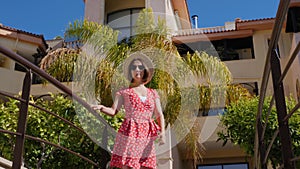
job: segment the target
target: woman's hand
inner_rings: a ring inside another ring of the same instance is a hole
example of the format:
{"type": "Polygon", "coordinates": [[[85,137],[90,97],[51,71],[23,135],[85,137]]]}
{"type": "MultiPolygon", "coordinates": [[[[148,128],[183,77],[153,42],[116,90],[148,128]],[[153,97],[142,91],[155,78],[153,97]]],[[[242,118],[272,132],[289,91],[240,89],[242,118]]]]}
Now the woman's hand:
{"type": "Polygon", "coordinates": [[[159,141],[159,145],[162,145],[166,143],[166,139],[165,132],[161,132],[158,136],[159,141]]]}
{"type": "Polygon", "coordinates": [[[98,110],[103,111],[101,110],[105,107],[102,105],[90,105],[94,110],[98,110]]]}

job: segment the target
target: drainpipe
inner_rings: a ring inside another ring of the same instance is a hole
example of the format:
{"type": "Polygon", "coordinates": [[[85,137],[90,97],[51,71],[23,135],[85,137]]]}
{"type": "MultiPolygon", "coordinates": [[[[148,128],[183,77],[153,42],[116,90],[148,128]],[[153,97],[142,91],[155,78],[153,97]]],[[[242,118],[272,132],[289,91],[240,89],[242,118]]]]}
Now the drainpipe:
{"type": "Polygon", "coordinates": [[[198,27],[198,15],[193,15],[192,18],[192,25],[193,23],[192,27],[195,29],[199,28],[198,27]]]}

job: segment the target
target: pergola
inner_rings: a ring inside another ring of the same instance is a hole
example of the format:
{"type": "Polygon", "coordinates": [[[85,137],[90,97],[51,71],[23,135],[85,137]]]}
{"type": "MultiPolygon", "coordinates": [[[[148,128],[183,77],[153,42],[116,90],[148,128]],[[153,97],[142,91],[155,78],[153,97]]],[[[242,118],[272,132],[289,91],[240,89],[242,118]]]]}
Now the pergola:
{"type": "Polygon", "coordinates": [[[281,0],[278,9],[270,41],[263,74],[263,78],[261,86],[261,91],[259,97],[259,102],[256,123],[255,148],[255,152],[254,156],[255,160],[255,168],[267,169],[267,161],[270,150],[276,137],[279,135],[281,143],[281,147],[283,160],[283,165],[279,168],[292,169],[296,169],[295,161],[300,159],[300,157],[294,157],[293,149],[292,148],[291,137],[289,129],[288,119],[295,113],[300,106],[299,102],[291,111],[287,113],[284,91],[283,86],[283,80],[292,64],[299,52],[300,47],[299,42],[289,58],[287,65],[282,72],[279,59],[277,51],[277,43],[284,23],[287,15],[288,10],[290,6],[290,0],[281,0]],[[275,101],[277,111],[278,123],[279,125],[277,130],[274,134],[270,144],[266,148],[266,143],[264,142],[264,138],[268,117],[264,117],[267,119],[265,124],[262,123],[262,115],[263,103],[265,98],[267,86],[270,74],[272,74],[273,87],[274,91],[271,102],[269,108],[269,112],[275,101]]]}

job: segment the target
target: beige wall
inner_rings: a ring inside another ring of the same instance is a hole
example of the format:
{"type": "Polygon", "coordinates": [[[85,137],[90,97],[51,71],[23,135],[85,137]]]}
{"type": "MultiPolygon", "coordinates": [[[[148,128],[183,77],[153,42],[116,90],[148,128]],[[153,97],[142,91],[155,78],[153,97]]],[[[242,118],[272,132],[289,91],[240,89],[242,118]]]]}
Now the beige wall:
{"type": "Polygon", "coordinates": [[[182,169],[183,167],[183,162],[182,158],[183,160],[182,156],[184,156],[184,154],[180,152],[179,151],[177,146],[176,146],[174,147],[173,147],[171,151],[172,151],[172,152],[173,168],[171,169],[182,169]]]}
{"type": "Polygon", "coordinates": [[[161,145],[157,144],[155,146],[157,158],[157,168],[160,169],[164,169],[173,168],[174,165],[173,164],[174,161],[172,155],[171,139],[171,135],[170,126],[168,126],[166,130],[166,140],[165,144],[161,145]]]}
{"type": "Polygon", "coordinates": [[[105,19],[105,13],[104,15],[105,9],[105,0],[86,0],[85,3],[85,8],[84,15],[85,19],[102,24],[104,23],[105,19]]]}
{"type": "Polygon", "coordinates": [[[0,65],[1,68],[5,68],[9,70],[14,70],[15,66],[15,61],[12,60],[2,54],[0,54],[1,59],[2,61],[0,65]]]}
{"type": "Polygon", "coordinates": [[[145,8],[145,0],[106,0],[106,2],[105,11],[106,15],[113,12],[118,11],[125,9],[136,8],[145,8]]]}
{"type": "MultiPolygon", "coordinates": [[[[33,54],[37,53],[37,48],[42,44],[38,44],[38,42],[42,40],[41,39],[34,36],[32,36],[25,34],[20,33],[16,31],[11,31],[4,29],[0,29],[0,45],[18,54],[32,63],[34,60],[33,54]]],[[[0,90],[3,91],[13,94],[18,94],[22,89],[23,81],[25,74],[24,72],[16,71],[15,70],[15,61],[9,58],[3,54],[1,52],[0,57],[1,61],[0,66],[0,90]]]]}
{"type": "MultiPolygon", "coordinates": [[[[258,70],[256,70],[258,74],[261,74],[261,79],[259,83],[259,87],[261,86],[261,82],[263,74],[264,67],[268,49],[268,39],[270,39],[271,35],[271,30],[268,31],[259,31],[254,33],[253,39],[255,55],[257,62],[258,66],[253,67],[258,70]]],[[[283,72],[293,51],[295,47],[297,42],[299,42],[300,38],[299,37],[297,41],[297,34],[285,33],[285,30],[283,29],[280,36],[278,40],[278,44],[280,57],[281,71],[283,72]]],[[[292,68],[288,72],[283,82],[284,86],[285,96],[289,96],[291,95],[296,96],[296,87],[295,89],[296,81],[297,77],[299,77],[299,62],[294,62],[292,68]]],[[[267,92],[267,96],[273,94],[272,76],[270,74],[270,78],[268,82],[267,92]]],[[[243,67],[240,67],[241,71],[243,67]]],[[[299,54],[298,57],[296,58],[299,58],[299,54]]]]}
{"type": "MultiPolygon", "coordinates": [[[[5,69],[7,68],[1,68],[0,66],[0,90],[3,91],[13,94],[17,94],[21,92],[22,90],[23,82],[24,76],[25,78],[25,73],[23,72],[11,70],[5,69]]],[[[31,86],[31,95],[42,95],[50,93],[61,93],[61,91],[57,88],[51,84],[45,84],[47,85],[41,84],[35,84],[31,86]]],[[[77,92],[78,90],[78,88],[73,86],[72,83],[62,83],[66,86],[72,90],[72,91],[77,92]]]]}
{"type": "MultiPolygon", "coordinates": [[[[268,50],[268,40],[271,36],[271,30],[265,30],[263,31],[258,31],[254,32],[253,37],[253,44],[255,59],[248,59],[228,61],[224,62],[228,67],[233,77],[233,82],[236,83],[253,82],[257,82],[260,89],[263,76],[264,66],[265,68],[265,62],[268,50]]],[[[295,48],[296,42],[299,42],[300,38],[297,39],[297,35],[293,36],[290,34],[284,33],[284,30],[282,30],[282,34],[279,38],[278,43],[280,54],[281,68],[283,72],[286,65],[291,54],[291,48],[295,48]]],[[[285,80],[284,81],[284,86],[286,96],[289,96],[291,94],[295,95],[295,90],[296,78],[299,77],[299,70],[299,62],[293,64],[293,69],[289,71],[285,80]]],[[[267,95],[271,95],[273,92],[272,77],[270,77],[267,88],[267,95]]]]}
{"type": "MultiPolygon", "coordinates": [[[[160,17],[160,18],[165,20],[167,25],[170,29],[170,30],[175,31],[180,27],[180,23],[176,22],[176,18],[174,14],[174,11],[173,6],[170,0],[162,0],[158,1],[148,0],[97,0],[86,0],[85,5],[85,18],[91,21],[94,21],[102,24],[106,23],[106,20],[107,14],[125,9],[136,8],[147,8],[151,7],[152,8],[156,18],[160,17]]],[[[189,21],[186,21],[187,24],[190,24],[189,21]]]]}
{"type": "MultiPolygon", "coordinates": [[[[238,60],[226,61],[224,62],[228,67],[232,75],[233,79],[233,83],[259,82],[258,83],[258,87],[260,88],[262,80],[265,63],[268,47],[267,40],[270,36],[271,32],[271,30],[267,30],[269,31],[258,31],[254,32],[253,37],[253,42],[254,54],[255,58],[253,59],[246,59],[238,60]]],[[[270,89],[272,89],[271,83],[269,83],[268,86],[268,93],[271,93],[270,89]]]]}
{"type": "MultiPolygon", "coordinates": [[[[205,148],[205,152],[201,155],[203,155],[202,161],[198,164],[209,164],[230,163],[235,163],[248,162],[252,165],[252,159],[248,159],[248,157],[243,150],[229,142],[224,146],[222,141],[216,142],[217,138],[218,138],[217,133],[223,129],[220,125],[218,116],[207,116],[203,117],[199,117],[195,122],[196,128],[200,130],[196,132],[200,132],[199,141],[203,146],[205,148]]],[[[192,168],[192,160],[185,158],[184,145],[179,143],[172,150],[173,164],[173,169],[192,168]],[[180,146],[182,151],[177,151],[180,146]]]]}
{"type": "Polygon", "coordinates": [[[106,23],[106,20],[107,14],[125,9],[134,8],[144,8],[145,6],[145,0],[86,0],[85,5],[85,19],[96,22],[102,24],[106,23]]]}
{"type": "MultiPolygon", "coordinates": [[[[49,83],[45,84],[36,84],[32,85],[31,90],[31,95],[41,95],[51,93],[62,93],[62,91],[61,90],[57,88],[53,85],[49,83]]],[[[71,90],[76,93],[77,92],[78,92],[80,88],[77,86],[76,88],[76,85],[73,85],[73,82],[63,82],[62,84],[69,88],[71,90]]]]}
{"type": "Polygon", "coordinates": [[[170,0],[159,0],[161,1],[146,0],[146,6],[147,8],[151,7],[153,9],[154,15],[157,21],[158,16],[166,21],[166,24],[171,31],[177,31],[179,26],[178,24],[177,26],[176,19],[174,13],[174,11],[172,3],[170,0]]]}
{"type": "Polygon", "coordinates": [[[5,68],[1,68],[0,66],[0,79],[1,77],[0,84],[0,90],[3,91],[14,94],[17,94],[22,90],[23,80],[25,76],[25,73],[17,71],[9,70],[5,68]]]}
{"type": "MultiPolygon", "coordinates": [[[[259,89],[261,85],[265,63],[268,50],[268,40],[271,36],[272,30],[266,30],[262,31],[255,31],[253,35],[253,44],[255,59],[248,59],[228,61],[224,62],[228,67],[232,74],[234,83],[251,82],[258,82],[259,89]]],[[[202,164],[229,163],[241,162],[245,162],[249,161],[249,168],[253,167],[252,159],[248,158],[246,154],[239,148],[231,144],[227,145],[223,147],[218,143],[214,142],[217,140],[217,132],[221,129],[220,126],[215,126],[214,129],[215,122],[209,122],[210,126],[207,129],[206,134],[212,132],[211,130],[214,130],[214,133],[202,144],[206,147],[206,152],[203,159],[202,164]]],[[[296,45],[300,40],[300,33],[294,34],[285,33],[283,29],[279,38],[278,43],[280,54],[281,69],[283,71],[296,45]]],[[[296,80],[300,78],[300,55],[299,53],[293,64],[291,69],[288,73],[284,82],[285,95],[288,96],[291,94],[296,97],[296,80]]],[[[267,87],[267,95],[273,94],[273,88],[271,74],[267,87]]],[[[204,120],[216,118],[217,117],[201,117],[205,119],[200,119],[200,124],[204,124],[204,120]]],[[[191,167],[191,161],[183,161],[183,166],[187,166],[191,167]]],[[[200,125],[200,129],[204,128],[200,125]]]]}
{"type": "MultiPolygon", "coordinates": [[[[34,57],[31,56],[35,53],[37,53],[37,50],[38,46],[31,43],[23,42],[17,39],[15,39],[3,37],[0,36],[0,45],[5,47],[13,51],[22,56],[28,60],[32,62],[33,62],[34,58],[34,57]]],[[[9,61],[9,60],[7,57],[5,60],[7,63],[2,64],[5,65],[2,67],[11,68],[9,69],[14,69],[14,63],[12,67],[11,63],[14,61],[9,61]]]]}
{"type": "MultiPolygon", "coordinates": [[[[300,81],[300,57],[299,52],[293,63],[283,83],[284,83],[285,88],[284,88],[286,97],[287,96],[292,96],[295,98],[297,98],[296,86],[296,82],[298,78],[300,81]]],[[[289,36],[291,40],[289,41],[292,42],[288,44],[291,46],[287,46],[287,52],[286,56],[282,58],[282,64],[281,66],[283,71],[289,59],[297,45],[300,41],[300,34],[298,33],[294,33],[296,34],[292,34],[289,36]]]]}
{"type": "Polygon", "coordinates": [[[233,82],[236,83],[249,82],[260,81],[260,80],[262,76],[261,70],[263,69],[263,62],[258,62],[262,59],[243,59],[245,60],[240,60],[226,61],[224,62],[230,71],[232,75],[233,79],[233,82]]]}
{"type": "MultiPolygon", "coordinates": [[[[223,128],[220,123],[220,117],[218,116],[207,116],[203,117],[199,117],[197,121],[197,122],[199,126],[200,133],[199,142],[202,143],[206,151],[203,156],[204,158],[202,163],[205,164],[212,163],[208,160],[214,158],[218,158],[220,162],[228,162],[227,160],[231,158],[240,157],[245,157],[246,155],[244,151],[243,151],[237,146],[229,142],[224,146],[222,141],[216,142],[218,138],[218,134],[217,133],[222,131],[224,129],[223,128]]],[[[245,162],[243,161],[238,161],[241,162],[245,162]]]]}
{"type": "MultiPolygon", "coordinates": [[[[261,83],[262,81],[266,58],[267,54],[268,46],[268,38],[272,37],[271,36],[271,30],[266,30],[268,31],[258,31],[254,32],[253,37],[253,44],[254,52],[256,63],[257,65],[251,69],[254,69],[257,73],[259,78],[258,82],[259,92],[260,92],[261,83]]],[[[269,84],[268,82],[268,89],[267,93],[269,93],[269,95],[272,91],[272,83],[271,80],[269,84]]],[[[243,69],[242,67],[239,69],[243,69]]]]}

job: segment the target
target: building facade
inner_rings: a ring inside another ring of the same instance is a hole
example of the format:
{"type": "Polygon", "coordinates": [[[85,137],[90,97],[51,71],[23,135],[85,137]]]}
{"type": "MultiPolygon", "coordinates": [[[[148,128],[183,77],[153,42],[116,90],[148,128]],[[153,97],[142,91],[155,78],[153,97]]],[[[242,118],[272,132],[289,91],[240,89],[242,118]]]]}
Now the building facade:
{"type": "MultiPolygon", "coordinates": [[[[0,45],[5,47],[9,49],[22,56],[29,61],[35,64],[38,64],[43,56],[45,56],[48,46],[43,36],[44,35],[38,35],[28,32],[5,26],[0,23],[0,45]]],[[[18,94],[22,89],[23,81],[19,79],[24,79],[25,74],[24,72],[24,68],[14,61],[8,58],[2,54],[0,54],[0,75],[1,79],[0,85],[0,89],[9,93],[14,94],[18,94]]]]}
{"type": "MultiPolygon", "coordinates": [[[[192,29],[190,15],[188,9],[186,0],[88,0],[84,0],[85,4],[85,18],[90,21],[94,21],[102,24],[106,24],[121,32],[120,40],[134,35],[134,25],[140,10],[146,8],[152,8],[156,18],[160,17],[165,20],[172,34],[172,40],[176,45],[181,47],[179,52],[183,57],[187,52],[191,52],[214,49],[212,54],[217,54],[224,63],[228,66],[233,78],[233,83],[241,84],[254,94],[259,94],[263,75],[265,61],[275,19],[273,18],[268,18],[249,20],[237,19],[231,22],[226,22],[224,26],[219,26],[208,28],[198,28],[192,29]]],[[[230,168],[230,166],[238,166],[243,169],[253,168],[253,161],[239,147],[229,143],[223,147],[221,142],[216,142],[217,138],[217,132],[221,130],[219,126],[219,117],[213,113],[198,118],[199,131],[203,132],[199,141],[205,146],[206,152],[203,156],[203,161],[199,162],[198,169],[205,169],[205,166],[230,168]]],[[[8,48],[12,50],[34,63],[38,63],[40,56],[43,56],[48,47],[42,35],[37,35],[0,25],[0,45],[8,48]]],[[[0,54],[0,73],[1,79],[10,79],[8,80],[1,80],[0,85],[1,90],[14,94],[20,93],[22,86],[22,80],[24,77],[23,68],[13,61],[0,54]]],[[[296,46],[300,40],[299,28],[288,18],[282,30],[278,43],[278,56],[281,62],[281,69],[283,70],[296,46]]],[[[192,163],[192,159],[186,159],[183,152],[176,147],[170,147],[170,151],[158,156],[158,168],[162,169],[173,168],[171,169],[193,168],[192,163]]],[[[285,95],[300,99],[300,58],[298,54],[284,81],[284,87],[285,95]]],[[[50,86],[44,87],[40,85],[32,85],[32,94],[37,95],[58,90],[50,86]]],[[[290,15],[300,18],[299,11],[300,4],[298,0],[292,0],[290,8],[290,15]]],[[[273,90],[272,83],[268,83],[267,94],[272,94],[273,90]]]]}
{"type": "MultiPolygon", "coordinates": [[[[166,20],[167,25],[172,32],[172,40],[180,49],[179,53],[183,56],[188,52],[192,53],[196,51],[208,51],[212,48],[215,55],[219,56],[222,61],[228,66],[233,78],[233,83],[240,84],[246,88],[252,93],[258,95],[260,91],[266,57],[268,49],[268,44],[270,40],[274,24],[275,18],[268,18],[248,20],[237,19],[231,22],[226,22],[224,26],[219,26],[208,28],[198,28],[192,29],[190,15],[188,11],[186,0],[164,0],[160,1],[142,0],[112,0],[85,0],[85,18],[91,21],[109,25],[122,33],[122,38],[134,35],[132,29],[137,18],[136,14],[142,9],[151,7],[156,17],[158,15],[166,20]]],[[[204,142],[199,137],[199,141],[205,146],[206,152],[203,157],[203,161],[198,165],[199,169],[204,169],[207,165],[211,167],[229,167],[237,166],[241,168],[253,168],[253,161],[238,147],[228,143],[224,148],[221,143],[217,142],[217,132],[222,129],[217,126],[219,121],[218,116],[212,113],[198,119],[199,127],[199,131],[203,131],[209,134],[204,142]],[[203,125],[208,122],[211,124],[203,125]],[[207,129],[203,130],[204,125],[207,129]]],[[[281,69],[283,70],[289,59],[299,40],[300,35],[296,31],[286,32],[287,23],[285,24],[281,32],[278,43],[277,50],[281,63],[281,69]]],[[[167,156],[159,157],[158,168],[192,168],[191,159],[184,159],[184,152],[180,152],[177,147],[173,147],[167,156]]],[[[290,95],[299,99],[300,59],[298,55],[297,58],[293,64],[284,81],[284,89],[286,97],[290,95]]],[[[267,92],[269,95],[273,93],[272,83],[268,83],[267,92]]],[[[299,1],[292,0],[290,8],[299,6],[299,1]]]]}

